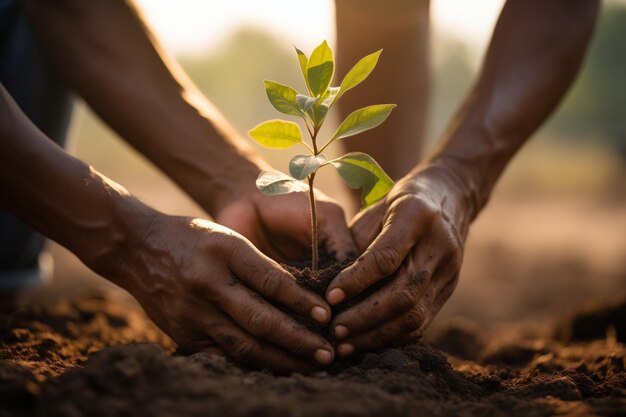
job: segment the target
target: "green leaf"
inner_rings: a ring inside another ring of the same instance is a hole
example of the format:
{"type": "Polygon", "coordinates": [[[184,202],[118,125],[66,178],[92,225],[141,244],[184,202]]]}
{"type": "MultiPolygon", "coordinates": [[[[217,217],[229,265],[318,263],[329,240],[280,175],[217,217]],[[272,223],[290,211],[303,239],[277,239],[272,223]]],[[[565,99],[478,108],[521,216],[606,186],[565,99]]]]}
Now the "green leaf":
{"type": "Polygon", "coordinates": [[[328,91],[327,91],[323,97],[323,99],[322,104],[325,105],[329,107],[331,106],[335,98],[340,91],[340,87],[329,87],[328,91]]]}
{"type": "Polygon", "coordinates": [[[300,129],[296,123],[276,119],[264,122],[251,129],[248,133],[252,138],[262,145],[270,148],[283,149],[288,148],[294,145],[302,142],[302,137],[300,129]]]}
{"type": "Polygon", "coordinates": [[[309,87],[307,76],[307,71],[308,59],[306,55],[300,50],[294,46],[294,47],[296,51],[299,63],[300,68],[306,85],[309,92],[311,91],[309,87]]]}
{"type": "Polygon", "coordinates": [[[312,173],[316,172],[321,165],[327,161],[326,155],[321,154],[316,156],[312,155],[297,155],[292,158],[289,164],[289,170],[291,175],[296,179],[301,180],[305,178],[312,173]]]}
{"type": "Polygon", "coordinates": [[[350,114],[341,124],[329,142],[339,139],[349,137],[376,127],[385,121],[393,109],[397,105],[393,104],[383,104],[379,105],[373,105],[358,110],[350,114]]]}
{"type": "Polygon", "coordinates": [[[381,49],[361,59],[348,73],[341,82],[340,91],[336,99],[338,100],[345,92],[353,88],[366,79],[375,67],[382,51],[381,49]]]}
{"type": "Polygon", "coordinates": [[[266,195],[275,195],[286,194],[292,192],[304,191],[308,190],[308,186],[305,184],[279,171],[271,170],[262,171],[256,181],[256,185],[260,192],[266,195]]]}
{"type": "Polygon", "coordinates": [[[358,152],[352,152],[334,160],[330,161],[350,188],[355,189],[362,188],[362,208],[366,208],[374,203],[384,197],[393,186],[393,182],[372,157],[364,153],[358,152]]]}
{"type": "Polygon", "coordinates": [[[297,101],[297,92],[291,87],[269,80],[265,80],[264,83],[268,99],[275,109],[284,114],[296,116],[304,116],[297,101]]]}
{"type": "Polygon", "coordinates": [[[330,108],[334,102],[336,97],[339,92],[339,87],[330,87],[324,96],[324,98],[318,109],[318,117],[320,126],[324,120],[330,108]]]}
{"type": "Polygon", "coordinates": [[[316,97],[315,98],[300,94],[296,94],[296,100],[299,107],[302,111],[306,112],[320,99],[316,97]]]}
{"type": "Polygon", "coordinates": [[[314,49],[308,61],[307,66],[306,76],[311,94],[318,97],[324,94],[328,88],[333,77],[334,69],[333,53],[325,40],[324,42],[314,49]]]}

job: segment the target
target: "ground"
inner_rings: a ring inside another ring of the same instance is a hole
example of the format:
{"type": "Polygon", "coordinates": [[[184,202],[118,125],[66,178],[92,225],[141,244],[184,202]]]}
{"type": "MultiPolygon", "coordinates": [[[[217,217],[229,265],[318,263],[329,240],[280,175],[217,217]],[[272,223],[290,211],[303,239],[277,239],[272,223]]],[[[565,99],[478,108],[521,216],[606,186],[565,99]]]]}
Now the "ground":
{"type": "Polygon", "coordinates": [[[75,266],[75,261],[57,247],[52,248],[57,260],[56,283],[26,301],[27,307],[0,317],[0,416],[209,416],[409,416],[626,416],[626,375],[624,368],[626,333],[626,296],[620,294],[626,282],[626,236],[624,232],[625,206],[595,205],[558,201],[524,203],[510,201],[495,204],[471,231],[460,285],[421,344],[371,353],[317,375],[280,377],[241,369],[222,358],[201,354],[180,356],[172,342],[153,326],[129,296],[75,266]]]}
{"type": "MultiPolygon", "coordinates": [[[[85,416],[146,415],[154,416],[207,415],[248,416],[401,416],[414,415],[447,416],[466,415],[471,416],[626,415],[626,373],[624,369],[625,347],[617,339],[617,331],[610,331],[607,338],[591,341],[558,340],[542,337],[522,337],[508,341],[482,332],[477,326],[458,320],[442,328],[425,343],[367,354],[318,374],[283,377],[241,369],[223,358],[201,353],[189,356],[177,355],[171,342],[153,327],[136,307],[121,304],[105,293],[78,296],[47,309],[25,310],[3,317],[0,338],[0,416],[85,416]]],[[[570,339],[579,335],[570,329],[559,333],[570,339]]],[[[561,330],[577,320],[573,318],[560,323],[561,330]]]]}

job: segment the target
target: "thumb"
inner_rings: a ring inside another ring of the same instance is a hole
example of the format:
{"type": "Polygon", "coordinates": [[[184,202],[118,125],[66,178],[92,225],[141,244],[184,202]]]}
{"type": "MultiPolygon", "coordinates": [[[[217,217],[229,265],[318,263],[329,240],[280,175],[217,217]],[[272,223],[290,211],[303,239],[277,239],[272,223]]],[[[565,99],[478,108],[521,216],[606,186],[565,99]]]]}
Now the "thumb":
{"type": "Polygon", "coordinates": [[[359,254],[364,252],[381,232],[387,209],[387,206],[381,202],[379,202],[374,205],[358,213],[352,220],[349,225],[352,235],[357,247],[359,254]]]}
{"type": "Polygon", "coordinates": [[[350,299],[382,279],[392,275],[396,272],[413,246],[416,240],[416,230],[411,226],[411,222],[407,217],[412,214],[405,212],[397,212],[392,210],[385,221],[381,232],[359,258],[351,265],[339,273],[328,286],[326,294],[327,301],[332,305],[338,304],[346,299],[350,299]]]}
{"type": "Polygon", "coordinates": [[[328,253],[334,255],[337,260],[342,261],[356,257],[357,253],[357,248],[349,228],[342,208],[338,205],[333,203],[322,202],[318,204],[319,218],[319,240],[324,246],[328,253]]]}

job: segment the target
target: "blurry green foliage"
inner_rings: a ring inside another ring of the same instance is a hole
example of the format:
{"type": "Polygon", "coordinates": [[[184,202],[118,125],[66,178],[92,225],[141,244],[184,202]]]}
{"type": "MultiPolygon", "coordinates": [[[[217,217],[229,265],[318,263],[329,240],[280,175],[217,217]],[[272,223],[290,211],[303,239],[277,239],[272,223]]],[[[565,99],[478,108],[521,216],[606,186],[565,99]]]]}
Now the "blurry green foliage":
{"type": "Polygon", "coordinates": [[[287,47],[266,31],[253,28],[242,28],[229,39],[220,49],[208,55],[193,57],[181,57],[180,63],[201,90],[241,131],[246,130],[250,126],[275,115],[275,111],[267,100],[263,84],[258,80],[269,79],[280,79],[284,84],[291,85],[300,90],[306,90],[297,61],[293,60],[293,49],[287,47]]]}
{"type": "Polygon", "coordinates": [[[575,138],[582,138],[590,136],[600,136],[623,151],[626,151],[626,5],[619,3],[608,3],[604,6],[597,24],[595,33],[582,71],[573,88],[548,127],[562,134],[575,138]]]}

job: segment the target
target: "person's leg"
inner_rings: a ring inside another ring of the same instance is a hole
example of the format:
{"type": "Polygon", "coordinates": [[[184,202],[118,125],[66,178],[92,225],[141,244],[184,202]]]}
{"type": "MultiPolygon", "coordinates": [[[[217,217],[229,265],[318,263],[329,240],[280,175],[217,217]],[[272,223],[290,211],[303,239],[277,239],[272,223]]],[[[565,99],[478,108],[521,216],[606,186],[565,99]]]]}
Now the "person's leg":
{"type": "MultiPolygon", "coordinates": [[[[57,75],[42,55],[30,31],[22,10],[21,2],[13,0],[0,0],[0,83],[4,86],[24,112],[44,133],[58,144],[63,146],[71,117],[72,103],[70,95],[57,75]]],[[[45,241],[44,237],[8,213],[0,209],[0,292],[13,292],[36,285],[42,280],[42,274],[39,259],[45,241]]]]}
{"type": "Polygon", "coordinates": [[[371,154],[394,180],[400,178],[416,165],[421,156],[424,139],[427,112],[429,67],[428,58],[429,0],[336,0],[337,52],[337,75],[342,78],[359,59],[379,49],[383,49],[377,67],[365,82],[344,95],[339,103],[341,116],[345,117],[359,108],[375,104],[394,103],[398,105],[385,123],[373,130],[360,134],[358,138],[343,141],[348,151],[361,151],[371,154]]]}

